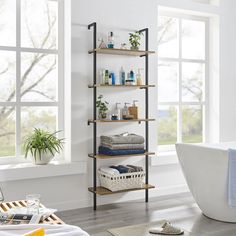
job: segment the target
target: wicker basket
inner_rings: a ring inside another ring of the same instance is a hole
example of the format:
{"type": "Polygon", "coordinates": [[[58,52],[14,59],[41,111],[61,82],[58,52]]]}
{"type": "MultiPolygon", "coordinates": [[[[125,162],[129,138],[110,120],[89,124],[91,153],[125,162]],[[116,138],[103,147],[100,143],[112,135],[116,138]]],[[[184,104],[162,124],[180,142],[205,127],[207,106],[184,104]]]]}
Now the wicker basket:
{"type": "Polygon", "coordinates": [[[126,174],[113,175],[100,171],[98,171],[98,174],[101,186],[108,189],[113,192],[116,191],[124,190],[129,189],[142,188],[143,186],[143,181],[145,176],[145,172],[144,171],[140,172],[124,173],[126,174]]]}

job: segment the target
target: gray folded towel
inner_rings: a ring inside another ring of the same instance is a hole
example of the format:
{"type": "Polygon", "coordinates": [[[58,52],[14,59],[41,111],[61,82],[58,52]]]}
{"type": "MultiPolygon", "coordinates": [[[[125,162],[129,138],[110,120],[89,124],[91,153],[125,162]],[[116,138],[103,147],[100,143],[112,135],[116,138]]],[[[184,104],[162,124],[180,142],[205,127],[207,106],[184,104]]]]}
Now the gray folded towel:
{"type": "Polygon", "coordinates": [[[143,168],[139,166],[129,165],[126,166],[132,168],[136,171],[134,172],[138,172],[143,171],[143,168]]]}
{"type": "Polygon", "coordinates": [[[101,142],[101,146],[103,146],[111,149],[112,150],[130,149],[144,149],[144,144],[112,144],[104,142],[101,142]]]}
{"type": "Polygon", "coordinates": [[[111,144],[143,144],[144,142],[144,137],[143,137],[139,135],[126,133],[121,133],[123,134],[107,136],[103,135],[100,138],[102,143],[103,142],[111,144]]]}

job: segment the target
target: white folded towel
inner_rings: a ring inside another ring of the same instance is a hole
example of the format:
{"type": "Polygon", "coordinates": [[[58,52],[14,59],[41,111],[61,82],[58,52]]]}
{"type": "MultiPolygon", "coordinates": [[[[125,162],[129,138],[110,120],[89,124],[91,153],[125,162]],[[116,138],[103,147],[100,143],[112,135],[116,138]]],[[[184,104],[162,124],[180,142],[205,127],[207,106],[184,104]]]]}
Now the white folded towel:
{"type": "Polygon", "coordinates": [[[44,228],[45,232],[45,235],[56,236],[89,236],[89,234],[84,231],[80,228],[76,226],[68,225],[57,225],[39,224],[24,224],[20,225],[4,225],[0,226],[0,235],[3,236],[22,236],[36,229],[40,228],[44,228]]]}
{"type": "Polygon", "coordinates": [[[104,172],[105,173],[113,175],[117,175],[118,174],[119,176],[120,172],[117,170],[106,166],[102,166],[101,168],[100,166],[100,171],[104,172]]]}

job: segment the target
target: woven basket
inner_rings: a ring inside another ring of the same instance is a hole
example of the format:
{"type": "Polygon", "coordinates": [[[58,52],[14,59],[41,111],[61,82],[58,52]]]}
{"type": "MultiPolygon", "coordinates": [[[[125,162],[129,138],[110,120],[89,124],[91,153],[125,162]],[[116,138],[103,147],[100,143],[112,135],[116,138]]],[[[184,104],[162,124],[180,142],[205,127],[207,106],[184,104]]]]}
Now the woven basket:
{"type": "Polygon", "coordinates": [[[145,172],[144,171],[140,172],[124,173],[126,174],[113,175],[100,171],[98,171],[98,174],[101,186],[108,189],[113,192],[116,191],[124,190],[129,189],[142,188],[144,183],[143,182],[145,176],[145,172]]]}

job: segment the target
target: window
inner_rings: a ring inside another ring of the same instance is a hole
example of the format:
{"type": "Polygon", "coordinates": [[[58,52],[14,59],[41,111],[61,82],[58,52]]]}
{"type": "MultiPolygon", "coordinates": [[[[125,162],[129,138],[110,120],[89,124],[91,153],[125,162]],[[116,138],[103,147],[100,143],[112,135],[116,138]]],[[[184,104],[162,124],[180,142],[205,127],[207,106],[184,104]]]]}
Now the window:
{"type": "Polygon", "coordinates": [[[63,3],[62,0],[42,0],[38,1],[32,0],[0,0],[0,87],[1,91],[0,98],[0,157],[20,157],[23,153],[22,145],[26,136],[32,131],[34,127],[45,128],[51,131],[59,130],[63,130],[63,101],[64,97],[63,88],[63,58],[62,33],[58,31],[58,25],[61,25],[60,30],[63,29],[62,24],[63,23],[60,9],[63,3]]]}
{"type": "Polygon", "coordinates": [[[205,129],[206,123],[206,106],[207,104],[206,91],[208,63],[207,60],[208,56],[207,45],[207,33],[208,23],[206,18],[181,15],[171,15],[165,14],[158,17],[158,141],[159,149],[163,151],[173,150],[175,142],[196,143],[204,142],[206,135],[205,129]]]}

